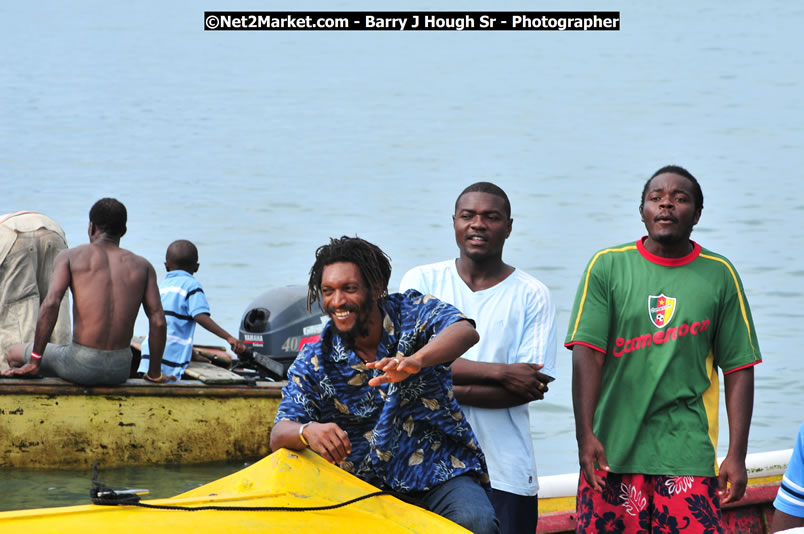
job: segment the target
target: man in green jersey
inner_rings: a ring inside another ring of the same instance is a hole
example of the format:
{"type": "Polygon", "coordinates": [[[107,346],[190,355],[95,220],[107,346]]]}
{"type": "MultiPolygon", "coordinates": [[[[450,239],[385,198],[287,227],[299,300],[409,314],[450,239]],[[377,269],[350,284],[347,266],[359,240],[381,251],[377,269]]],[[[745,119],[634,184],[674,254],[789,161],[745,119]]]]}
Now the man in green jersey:
{"type": "Polygon", "coordinates": [[[747,480],[745,460],[753,400],[753,365],[762,361],[750,312],[738,273],[727,259],[702,247],[689,238],[701,215],[704,198],[697,180],[682,167],[670,166],[658,170],[645,184],[639,210],[648,235],[637,241],[602,250],[592,257],[579,284],[565,344],[573,353],[573,399],[581,473],[577,502],[577,532],[619,531],[670,531],[683,527],[685,532],[721,532],[720,503],[734,502],[743,496],[747,480]],[[716,456],[718,429],[718,367],[723,371],[729,427],[729,450],[717,473],[716,456]]]}

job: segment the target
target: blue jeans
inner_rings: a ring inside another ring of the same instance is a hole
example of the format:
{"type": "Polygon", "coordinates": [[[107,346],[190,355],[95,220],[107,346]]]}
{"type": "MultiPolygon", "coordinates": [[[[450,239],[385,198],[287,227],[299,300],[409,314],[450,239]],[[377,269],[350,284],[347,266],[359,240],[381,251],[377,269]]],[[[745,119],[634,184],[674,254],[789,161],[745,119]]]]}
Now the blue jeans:
{"type": "Polygon", "coordinates": [[[416,495],[426,508],[460,525],[476,534],[500,534],[500,526],[485,489],[470,475],[461,475],[445,482],[426,492],[416,495]]]}
{"type": "Polygon", "coordinates": [[[535,534],[538,521],[538,496],[523,496],[499,490],[491,489],[488,494],[501,525],[502,534],[535,534]]]}

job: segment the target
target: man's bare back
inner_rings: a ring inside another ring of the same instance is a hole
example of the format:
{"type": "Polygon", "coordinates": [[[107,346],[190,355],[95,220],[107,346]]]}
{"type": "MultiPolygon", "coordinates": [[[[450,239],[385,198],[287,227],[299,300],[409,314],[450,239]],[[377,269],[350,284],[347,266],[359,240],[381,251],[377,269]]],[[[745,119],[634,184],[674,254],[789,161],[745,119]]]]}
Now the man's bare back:
{"type": "Polygon", "coordinates": [[[65,260],[54,267],[54,272],[58,269],[67,269],[70,280],[69,286],[73,295],[73,340],[83,346],[107,350],[129,347],[140,304],[145,301],[146,288],[150,284],[156,286],[154,269],[147,260],[113,244],[102,242],[79,246],[64,252],[65,260]]]}
{"type": "MultiPolygon", "coordinates": [[[[89,244],[66,250],[59,254],[54,262],[53,273],[47,295],[41,304],[33,343],[29,350],[30,358],[26,363],[25,345],[18,345],[9,349],[9,363],[14,367],[3,372],[4,376],[37,374],[56,320],[58,308],[68,288],[73,292],[73,347],[77,345],[87,350],[112,351],[126,350],[128,360],[115,364],[115,380],[125,379],[132,354],[128,351],[140,304],[148,317],[151,354],[149,370],[145,377],[153,381],[164,382],[169,380],[161,375],[161,360],[165,342],[166,325],[154,269],[147,260],[119,247],[120,238],[125,234],[127,214],[124,206],[115,199],[106,198],[98,201],[90,211],[89,244]]],[[[70,354],[63,356],[54,354],[47,359],[61,365],[61,371],[54,368],[49,369],[62,377],[71,372],[70,354]]],[[[76,380],[91,380],[84,377],[75,377],[76,380]]]]}

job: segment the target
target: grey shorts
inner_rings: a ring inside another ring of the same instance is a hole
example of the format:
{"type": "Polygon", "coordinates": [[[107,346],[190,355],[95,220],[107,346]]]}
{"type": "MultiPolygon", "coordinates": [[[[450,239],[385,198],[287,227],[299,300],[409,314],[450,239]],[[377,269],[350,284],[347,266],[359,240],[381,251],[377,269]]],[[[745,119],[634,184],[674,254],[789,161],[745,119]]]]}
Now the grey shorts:
{"type": "MultiPolygon", "coordinates": [[[[46,376],[56,376],[77,384],[90,386],[97,385],[118,385],[126,381],[129,377],[132,355],[131,349],[127,347],[122,349],[110,350],[103,350],[86,347],[74,342],[69,345],[60,345],[48,343],[44,352],[41,362],[40,372],[46,376]]],[[[29,342],[24,349],[23,356],[25,363],[29,362],[33,344],[29,342]]]]}

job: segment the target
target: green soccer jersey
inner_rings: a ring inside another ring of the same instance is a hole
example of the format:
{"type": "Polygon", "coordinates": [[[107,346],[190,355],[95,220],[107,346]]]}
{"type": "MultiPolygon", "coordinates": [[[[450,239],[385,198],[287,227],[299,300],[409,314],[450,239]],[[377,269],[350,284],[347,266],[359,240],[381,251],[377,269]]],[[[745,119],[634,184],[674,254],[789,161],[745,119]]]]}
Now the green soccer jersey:
{"type": "Polygon", "coordinates": [[[594,419],[594,432],[605,448],[612,472],[670,475],[715,476],[718,428],[718,367],[726,374],[760,362],[761,358],[750,310],[737,272],[727,259],[694,243],[693,251],[685,257],[669,259],[653,255],[644,248],[643,240],[600,251],[591,259],[580,282],[574,304],[565,345],[583,344],[605,354],[599,400],[594,419]]]}

